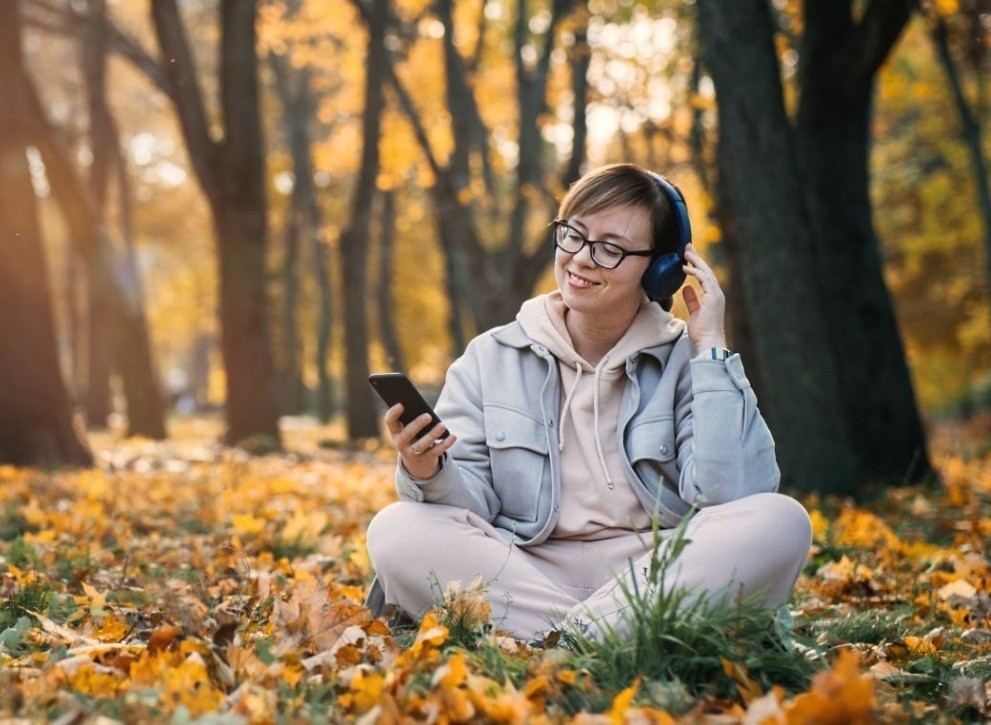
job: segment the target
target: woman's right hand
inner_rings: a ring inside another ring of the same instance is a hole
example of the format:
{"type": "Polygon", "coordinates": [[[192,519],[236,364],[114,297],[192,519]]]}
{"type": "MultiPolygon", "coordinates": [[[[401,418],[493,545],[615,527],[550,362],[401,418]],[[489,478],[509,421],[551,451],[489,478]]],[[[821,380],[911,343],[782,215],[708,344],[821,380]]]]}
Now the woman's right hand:
{"type": "Polygon", "coordinates": [[[441,421],[424,434],[431,420],[430,414],[423,414],[404,427],[399,419],[403,411],[403,404],[397,404],[386,412],[384,419],[393,444],[401,456],[404,467],[413,478],[428,479],[434,476],[439,469],[441,457],[456,442],[456,436],[452,434],[444,439],[439,438],[447,428],[441,421]]]}

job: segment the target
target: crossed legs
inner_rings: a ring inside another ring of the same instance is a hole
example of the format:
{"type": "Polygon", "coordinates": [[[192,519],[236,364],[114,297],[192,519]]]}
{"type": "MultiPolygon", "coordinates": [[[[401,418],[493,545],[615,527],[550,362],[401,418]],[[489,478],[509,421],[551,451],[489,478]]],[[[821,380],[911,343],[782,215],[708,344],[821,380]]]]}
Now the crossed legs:
{"type": "MultiPolygon", "coordinates": [[[[650,531],[643,536],[631,533],[600,541],[552,540],[530,547],[511,544],[508,535],[472,512],[450,506],[403,501],[384,508],[370,523],[367,540],[370,558],[384,590],[386,602],[418,617],[442,598],[440,587],[454,579],[466,584],[480,574],[486,585],[495,625],[521,639],[530,640],[568,618],[578,618],[600,628],[606,626],[622,630],[625,599],[621,582],[631,591],[646,591],[644,576],[652,555],[650,531]]],[[[778,494],[758,494],[701,510],[689,521],[685,535],[690,541],[667,574],[665,587],[685,587],[715,595],[755,594],[768,607],[784,602],[808,555],[812,532],[806,511],[794,499],[778,494]]]]}

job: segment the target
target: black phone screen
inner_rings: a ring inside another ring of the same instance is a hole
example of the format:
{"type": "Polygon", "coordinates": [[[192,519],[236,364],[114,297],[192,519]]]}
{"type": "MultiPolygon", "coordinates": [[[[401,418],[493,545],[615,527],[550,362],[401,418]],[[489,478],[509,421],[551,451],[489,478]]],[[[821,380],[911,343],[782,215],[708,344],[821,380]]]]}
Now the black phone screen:
{"type": "MultiPolygon", "coordinates": [[[[391,407],[398,403],[402,403],[403,411],[400,417],[400,422],[405,426],[424,413],[430,414],[432,420],[430,425],[425,428],[421,436],[427,432],[440,421],[436,414],[412,383],[403,373],[392,372],[375,374],[369,376],[369,382],[387,406],[391,407]]],[[[441,440],[449,435],[449,431],[445,430],[440,436],[441,440]]]]}

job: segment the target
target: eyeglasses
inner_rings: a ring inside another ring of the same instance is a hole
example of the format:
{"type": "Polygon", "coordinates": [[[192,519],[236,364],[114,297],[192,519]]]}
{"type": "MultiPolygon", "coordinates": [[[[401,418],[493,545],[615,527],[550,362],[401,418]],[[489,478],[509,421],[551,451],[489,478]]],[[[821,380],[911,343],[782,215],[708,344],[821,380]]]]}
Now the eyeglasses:
{"type": "Polygon", "coordinates": [[[653,256],[654,252],[650,250],[629,251],[615,244],[604,241],[591,241],[580,231],[563,220],[555,219],[552,223],[554,227],[553,232],[553,238],[556,248],[570,254],[577,254],[587,244],[590,248],[590,255],[594,263],[600,267],[607,269],[614,269],[628,256],[653,256]]]}

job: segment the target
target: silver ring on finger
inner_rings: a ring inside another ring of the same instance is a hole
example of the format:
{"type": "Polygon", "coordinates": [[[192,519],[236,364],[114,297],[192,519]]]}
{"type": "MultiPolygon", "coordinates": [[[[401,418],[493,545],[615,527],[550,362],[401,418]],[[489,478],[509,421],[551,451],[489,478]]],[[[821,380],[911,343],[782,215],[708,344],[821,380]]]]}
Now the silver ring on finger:
{"type": "Polygon", "coordinates": [[[422,453],[415,445],[411,445],[411,450],[413,454],[418,456],[422,453]]]}

